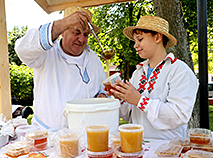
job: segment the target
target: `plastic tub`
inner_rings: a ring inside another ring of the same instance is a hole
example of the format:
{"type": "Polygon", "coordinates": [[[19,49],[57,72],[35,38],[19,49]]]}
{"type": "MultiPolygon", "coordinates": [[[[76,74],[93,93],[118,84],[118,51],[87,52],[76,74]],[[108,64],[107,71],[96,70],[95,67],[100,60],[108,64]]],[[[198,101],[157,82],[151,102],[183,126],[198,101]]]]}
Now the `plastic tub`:
{"type": "Polygon", "coordinates": [[[110,76],[101,82],[104,84],[108,83],[112,84],[116,84],[115,80],[116,81],[117,80],[121,80],[120,75],[119,73],[116,73],[110,76]]]}
{"type": "Polygon", "coordinates": [[[165,143],[166,144],[161,144],[155,152],[158,156],[163,157],[179,157],[179,155],[180,155],[183,148],[183,147],[179,145],[175,145],[170,143],[169,144],[165,143]]]}
{"type": "Polygon", "coordinates": [[[20,156],[29,154],[30,150],[31,152],[32,143],[29,141],[30,142],[26,141],[17,141],[13,142],[1,148],[4,150],[5,150],[6,153],[5,153],[7,156],[15,158],[20,156]]]}
{"type": "Polygon", "coordinates": [[[73,158],[77,156],[78,156],[79,152],[78,154],[79,148],[79,143],[80,135],[76,134],[66,134],[68,135],[61,136],[59,137],[60,151],[60,157],[65,158],[73,158]]]}
{"type": "Polygon", "coordinates": [[[120,75],[119,73],[116,73],[112,75],[107,78],[106,79],[102,81],[102,83],[105,87],[106,89],[109,93],[111,95],[110,89],[112,89],[117,90],[110,85],[112,84],[116,84],[115,80],[116,81],[117,80],[121,80],[120,75]]]}
{"type": "Polygon", "coordinates": [[[192,147],[193,150],[201,150],[211,152],[213,152],[213,145],[211,144],[204,145],[198,144],[194,144],[192,147]]]}
{"type": "Polygon", "coordinates": [[[200,158],[202,157],[207,158],[208,157],[209,158],[213,157],[213,153],[211,152],[204,151],[198,150],[190,150],[184,154],[183,157],[184,158],[193,158],[191,157],[196,158],[200,158]]]}
{"type": "Polygon", "coordinates": [[[119,146],[121,145],[120,134],[119,132],[113,132],[115,133],[110,133],[110,144],[112,144],[112,147],[115,149],[119,146]]]}
{"type": "Polygon", "coordinates": [[[201,128],[191,128],[193,129],[189,129],[189,134],[190,142],[196,144],[203,144],[203,145],[211,143],[212,138],[212,134],[210,130],[209,129],[201,128]]]}
{"type": "Polygon", "coordinates": [[[8,143],[9,139],[9,135],[0,135],[0,148],[6,144],[8,143]]]}
{"type": "Polygon", "coordinates": [[[183,148],[181,153],[185,153],[191,149],[192,147],[192,143],[190,143],[190,141],[188,137],[177,137],[173,139],[169,142],[172,144],[177,145],[181,145],[183,148]]]}
{"type": "Polygon", "coordinates": [[[90,126],[86,128],[87,138],[88,150],[91,151],[96,152],[100,152],[107,151],[108,149],[109,130],[109,127],[110,126],[102,124],[104,125],[100,125],[90,126]]]}
{"type": "Polygon", "coordinates": [[[26,133],[29,132],[37,131],[38,129],[37,130],[36,126],[31,125],[27,125],[25,126],[18,126],[15,131],[18,141],[19,139],[20,141],[21,137],[25,137],[26,133]]]}
{"type": "Polygon", "coordinates": [[[117,158],[143,158],[144,152],[143,148],[141,151],[133,153],[126,153],[121,151],[121,147],[119,145],[116,149],[115,147],[115,154],[117,158]]]}
{"type": "Polygon", "coordinates": [[[113,158],[114,151],[113,150],[110,146],[107,151],[101,152],[94,152],[87,150],[87,156],[90,158],[113,158]]]}
{"type": "Polygon", "coordinates": [[[124,125],[120,125],[118,129],[120,133],[121,145],[121,150],[124,152],[129,153],[133,153],[138,152],[142,150],[143,134],[143,130],[144,130],[143,126],[138,124],[122,124],[124,125]]]}
{"type": "Polygon", "coordinates": [[[36,150],[38,151],[45,150],[47,149],[47,139],[48,135],[47,131],[37,131],[33,132],[30,132],[26,133],[26,136],[27,140],[33,140],[34,142],[35,151],[36,150]]]}
{"type": "Polygon", "coordinates": [[[106,124],[110,126],[110,132],[117,131],[117,129],[119,125],[119,111],[120,103],[118,99],[106,98],[91,98],[89,99],[83,99],[68,101],[65,106],[63,114],[68,119],[68,123],[69,129],[77,129],[83,126],[85,126],[85,127],[97,124],[106,124]]]}

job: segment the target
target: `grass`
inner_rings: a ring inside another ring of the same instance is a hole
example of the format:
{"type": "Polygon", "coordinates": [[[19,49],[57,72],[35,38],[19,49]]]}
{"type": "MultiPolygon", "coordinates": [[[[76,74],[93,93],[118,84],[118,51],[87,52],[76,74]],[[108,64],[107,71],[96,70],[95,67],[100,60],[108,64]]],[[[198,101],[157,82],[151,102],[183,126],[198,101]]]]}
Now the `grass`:
{"type": "Polygon", "coordinates": [[[130,122],[124,120],[121,118],[119,118],[119,125],[126,124],[130,122]]]}

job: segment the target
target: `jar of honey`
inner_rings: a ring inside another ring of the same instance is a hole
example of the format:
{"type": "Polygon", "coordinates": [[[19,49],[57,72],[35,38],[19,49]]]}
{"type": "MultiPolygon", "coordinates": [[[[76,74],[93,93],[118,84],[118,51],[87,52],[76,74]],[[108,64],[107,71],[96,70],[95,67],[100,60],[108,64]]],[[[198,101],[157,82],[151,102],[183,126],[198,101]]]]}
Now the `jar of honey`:
{"type": "Polygon", "coordinates": [[[136,124],[124,124],[120,126],[119,127],[118,129],[120,133],[121,143],[121,151],[127,153],[133,153],[138,152],[142,150],[143,135],[143,131],[144,129],[142,125],[136,124]]]}
{"type": "Polygon", "coordinates": [[[101,152],[106,151],[108,150],[108,146],[109,130],[109,125],[102,124],[104,125],[98,125],[90,126],[86,128],[87,138],[88,150],[90,151],[97,152],[101,152]]]}
{"type": "Polygon", "coordinates": [[[66,134],[68,135],[61,136],[59,137],[60,151],[60,157],[65,158],[76,158],[74,157],[78,156],[79,146],[79,140],[80,136],[77,134],[66,134]]]}
{"type": "Polygon", "coordinates": [[[26,136],[27,140],[33,140],[34,142],[34,146],[36,151],[46,150],[47,145],[47,141],[48,133],[47,131],[33,131],[35,132],[30,132],[26,133],[26,136]]]}

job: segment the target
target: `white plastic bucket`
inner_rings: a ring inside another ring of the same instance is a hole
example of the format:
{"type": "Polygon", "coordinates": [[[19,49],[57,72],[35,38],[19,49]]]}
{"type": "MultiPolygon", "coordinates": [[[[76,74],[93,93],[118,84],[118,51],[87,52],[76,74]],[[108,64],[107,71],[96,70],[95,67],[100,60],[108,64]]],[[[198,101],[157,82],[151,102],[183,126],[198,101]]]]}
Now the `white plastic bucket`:
{"type": "Polygon", "coordinates": [[[91,98],[87,99],[83,99],[68,101],[65,106],[63,114],[68,120],[69,129],[86,128],[84,127],[94,125],[101,124],[106,124],[110,126],[110,130],[108,131],[113,132],[118,131],[119,121],[119,111],[120,103],[118,99],[106,98],[91,98]]]}

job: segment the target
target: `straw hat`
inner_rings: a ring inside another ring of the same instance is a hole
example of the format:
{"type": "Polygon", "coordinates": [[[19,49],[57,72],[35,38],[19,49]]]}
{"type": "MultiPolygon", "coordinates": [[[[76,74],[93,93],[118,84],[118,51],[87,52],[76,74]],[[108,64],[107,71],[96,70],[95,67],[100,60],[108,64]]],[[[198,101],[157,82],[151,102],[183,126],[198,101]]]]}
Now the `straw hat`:
{"type": "Polygon", "coordinates": [[[132,26],[128,27],[123,30],[124,35],[131,40],[135,41],[134,40],[133,35],[133,30],[136,29],[143,29],[155,31],[163,34],[168,37],[169,41],[168,41],[166,46],[167,48],[170,47],[174,46],[178,43],[177,42],[176,38],[169,33],[169,24],[165,19],[155,16],[142,16],[139,20],[136,26],[132,26]]]}
{"type": "MultiPolygon", "coordinates": [[[[92,22],[92,13],[88,10],[84,8],[80,7],[72,6],[67,8],[64,10],[64,18],[68,16],[77,11],[81,11],[86,12],[89,16],[92,22]]],[[[93,24],[91,24],[93,27],[95,33],[99,33],[100,32],[100,28],[97,26],[93,24]]]]}

